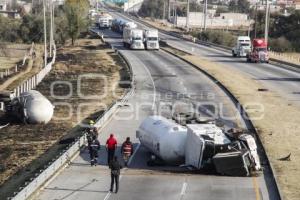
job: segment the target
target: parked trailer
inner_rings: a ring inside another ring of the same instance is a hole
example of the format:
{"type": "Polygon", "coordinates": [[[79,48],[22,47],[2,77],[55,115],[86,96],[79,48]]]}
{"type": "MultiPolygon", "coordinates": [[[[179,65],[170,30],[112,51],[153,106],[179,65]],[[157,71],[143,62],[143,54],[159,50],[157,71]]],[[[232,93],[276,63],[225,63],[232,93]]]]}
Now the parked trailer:
{"type": "Polygon", "coordinates": [[[145,29],[144,32],[144,43],[145,49],[149,50],[153,49],[151,50],[159,50],[159,43],[158,30],[156,29],[145,29]]]}
{"type": "Polygon", "coordinates": [[[124,47],[127,47],[131,49],[144,49],[144,45],[143,40],[144,42],[143,35],[143,30],[134,28],[126,27],[125,27],[123,31],[123,39],[124,47]]]}

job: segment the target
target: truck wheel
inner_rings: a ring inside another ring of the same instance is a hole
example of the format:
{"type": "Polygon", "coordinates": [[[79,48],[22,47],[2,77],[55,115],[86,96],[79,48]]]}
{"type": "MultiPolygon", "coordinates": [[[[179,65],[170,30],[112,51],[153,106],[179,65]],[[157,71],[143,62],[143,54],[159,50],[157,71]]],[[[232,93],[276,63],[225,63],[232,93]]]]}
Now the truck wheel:
{"type": "Polygon", "coordinates": [[[232,52],[232,56],[235,57],[238,55],[233,51],[232,52]]]}
{"type": "Polygon", "coordinates": [[[247,58],[247,62],[251,62],[250,58],[247,58]]]}

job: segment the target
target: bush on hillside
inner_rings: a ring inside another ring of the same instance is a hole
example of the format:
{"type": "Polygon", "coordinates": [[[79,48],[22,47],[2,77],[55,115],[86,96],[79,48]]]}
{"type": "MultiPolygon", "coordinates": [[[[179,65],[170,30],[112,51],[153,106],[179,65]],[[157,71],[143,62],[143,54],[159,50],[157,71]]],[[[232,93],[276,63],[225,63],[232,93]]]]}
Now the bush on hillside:
{"type": "Polygon", "coordinates": [[[204,31],[197,33],[195,32],[191,34],[195,37],[196,37],[201,40],[211,42],[216,44],[230,47],[234,46],[234,45],[236,41],[236,36],[235,36],[229,32],[220,31],[216,30],[207,30],[209,31],[204,31]]]}
{"type": "Polygon", "coordinates": [[[269,46],[271,49],[271,50],[279,52],[286,52],[293,51],[293,47],[290,41],[289,41],[284,37],[281,37],[273,39],[271,37],[269,40],[269,46]]]}

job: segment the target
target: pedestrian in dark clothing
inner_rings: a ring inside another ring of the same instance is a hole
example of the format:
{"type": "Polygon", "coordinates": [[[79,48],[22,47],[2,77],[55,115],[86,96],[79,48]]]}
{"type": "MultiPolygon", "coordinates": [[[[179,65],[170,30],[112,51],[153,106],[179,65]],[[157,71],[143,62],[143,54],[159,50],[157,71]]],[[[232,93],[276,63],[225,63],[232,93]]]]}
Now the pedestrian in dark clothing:
{"type": "Polygon", "coordinates": [[[88,144],[88,148],[90,148],[91,142],[93,141],[93,137],[96,136],[97,138],[98,134],[98,131],[96,127],[94,127],[95,122],[92,120],[90,120],[89,125],[89,129],[88,127],[86,136],[88,144]]]}
{"type": "Polygon", "coordinates": [[[89,147],[89,150],[91,162],[91,166],[96,166],[97,164],[98,152],[100,149],[100,143],[96,136],[93,136],[93,141],[92,139],[91,143],[89,147]]]}
{"type": "Polygon", "coordinates": [[[109,166],[110,164],[110,163],[114,157],[116,148],[117,148],[117,140],[115,139],[113,134],[110,134],[110,136],[108,140],[106,142],[106,147],[108,154],[108,160],[107,162],[109,166]]]}
{"type": "Polygon", "coordinates": [[[127,166],[127,164],[129,159],[133,153],[133,145],[131,141],[130,142],[130,137],[127,137],[125,142],[122,144],[121,153],[122,153],[125,164],[126,168],[127,166]]]}
{"type": "Polygon", "coordinates": [[[111,183],[110,192],[113,192],[114,184],[116,184],[116,188],[115,193],[117,193],[119,188],[119,182],[120,170],[122,167],[119,162],[117,158],[117,156],[114,156],[112,161],[111,161],[109,166],[111,170],[111,183]]]}

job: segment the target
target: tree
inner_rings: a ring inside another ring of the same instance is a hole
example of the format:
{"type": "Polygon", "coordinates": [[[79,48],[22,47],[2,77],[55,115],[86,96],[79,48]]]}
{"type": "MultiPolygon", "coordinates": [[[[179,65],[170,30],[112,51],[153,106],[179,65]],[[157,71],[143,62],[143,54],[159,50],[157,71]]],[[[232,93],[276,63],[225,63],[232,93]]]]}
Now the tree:
{"type": "Polygon", "coordinates": [[[43,36],[44,32],[43,27],[43,16],[41,15],[26,15],[22,17],[22,22],[19,29],[20,35],[21,39],[22,37],[23,42],[28,43],[34,42],[38,43],[43,41],[43,36]]]}
{"type": "Polygon", "coordinates": [[[250,4],[248,0],[231,0],[229,3],[228,7],[230,11],[243,13],[247,13],[247,15],[250,11],[250,4]]]}
{"type": "Polygon", "coordinates": [[[145,0],[142,5],[138,13],[139,13],[139,15],[144,17],[159,18],[161,19],[163,16],[163,11],[164,5],[163,1],[159,0],[145,0]]]}
{"type": "Polygon", "coordinates": [[[67,21],[67,26],[68,24],[67,30],[68,34],[72,41],[72,45],[74,45],[75,41],[79,36],[82,31],[86,30],[88,26],[88,22],[87,18],[88,14],[89,2],[88,0],[66,0],[65,3],[64,9],[67,21]]]}

